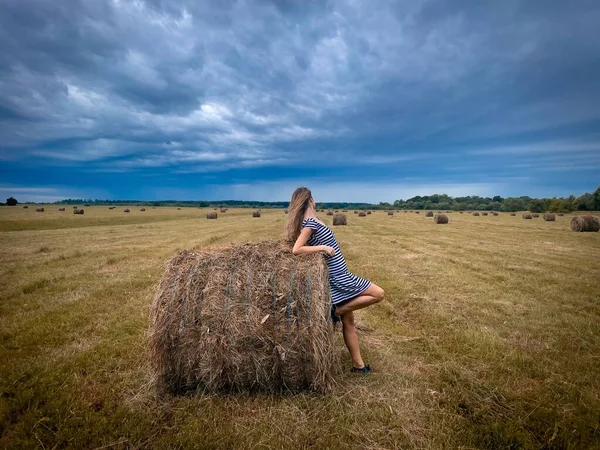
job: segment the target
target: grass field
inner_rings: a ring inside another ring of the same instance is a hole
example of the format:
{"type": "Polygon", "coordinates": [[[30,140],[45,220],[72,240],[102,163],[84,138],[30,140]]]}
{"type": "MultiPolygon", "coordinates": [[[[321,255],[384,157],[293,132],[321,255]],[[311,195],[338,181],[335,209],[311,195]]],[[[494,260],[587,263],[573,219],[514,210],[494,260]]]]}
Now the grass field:
{"type": "MultiPolygon", "coordinates": [[[[371,376],[344,374],[332,395],[156,397],[150,381],[146,340],[149,306],[166,261],[180,249],[280,237],[286,217],[281,210],[264,210],[262,218],[252,218],[250,209],[231,209],[216,220],[205,220],[206,208],[160,208],[124,213],[123,208],[87,207],[82,217],[49,205],[43,214],[31,207],[0,207],[0,448],[245,448],[346,448],[369,449],[398,448],[536,448],[559,449],[600,448],[600,233],[574,233],[569,230],[570,215],[553,221],[525,220],[502,213],[497,217],[451,213],[449,225],[436,225],[422,214],[376,212],[362,219],[349,212],[349,226],[334,229],[351,270],[385,288],[385,301],[357,314],[365,329],[359,336],[365,358],[377,371],[371,376]]],[[[347,370],[351,366],[340,335],[337,343],[347,370]]],[[[330,225],[331,216],[320,217],[330,225]]]]}

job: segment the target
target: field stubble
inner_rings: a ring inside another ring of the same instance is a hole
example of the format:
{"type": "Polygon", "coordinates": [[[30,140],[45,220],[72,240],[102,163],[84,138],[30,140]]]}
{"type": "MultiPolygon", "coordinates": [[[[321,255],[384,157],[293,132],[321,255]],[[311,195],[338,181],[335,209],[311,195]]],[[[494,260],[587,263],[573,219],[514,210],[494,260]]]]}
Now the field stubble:
{"type": "MultiPolygon", "coordinates": [[[[374,281],[386,290],[386,301],[357,315],[363,331],[359,336],[364,355],[377,371],[372,377],[344,376],[332,395],[156,397],[151,386],[146,342],[149,306],[166,260],[181,248],[260,240],[281,235],[286,217],[281,210],[264,210],[261,219],[253,219],[250,209],[233,209],[208,222],[205,209],[183,208],[132,209],[129,214],[99,206],[86,208],[85,215],[6,208],[0,208],[1,253],[0,258],[0,448],[91,448],[109,446],[116,448],[364,448],[600,448],[600,304],[600,233],[574,233],[569,230],[570,216],[557,217],[557,222],[527,221],[507,215],[480,217],[451,213],[449,225],[437,225],[423,215],[374,213],[365,218],[349,217],[349,225],[334,229],[352,271],[374,281]]],[[[350,364],[340,335],[337,346],[346,366],[350,364]]]]}

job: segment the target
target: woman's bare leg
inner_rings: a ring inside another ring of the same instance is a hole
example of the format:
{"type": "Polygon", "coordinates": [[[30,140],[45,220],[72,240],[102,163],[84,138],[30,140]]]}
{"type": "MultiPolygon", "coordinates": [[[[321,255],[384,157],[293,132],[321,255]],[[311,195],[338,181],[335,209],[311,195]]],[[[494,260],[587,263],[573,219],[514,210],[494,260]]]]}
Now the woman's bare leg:
{"type": "Polygon", "coordinates": [[[349,351],[352,361],[353,366],[357,368],[361,368],[365,366],[361,356],[354,319],[354,315],[352,311],[350,311],[341,316],[343,336],[345,344],[349,351]]]}
{"type": "Polygon", "coordinates": [[[363,293],[335,309],[335,314],[341,317],[345,314],[349,312],[364,308],[382,301],[384,297],[384,290],[378,286],[372,283],[369,288],[364,291],[363,293]]]}

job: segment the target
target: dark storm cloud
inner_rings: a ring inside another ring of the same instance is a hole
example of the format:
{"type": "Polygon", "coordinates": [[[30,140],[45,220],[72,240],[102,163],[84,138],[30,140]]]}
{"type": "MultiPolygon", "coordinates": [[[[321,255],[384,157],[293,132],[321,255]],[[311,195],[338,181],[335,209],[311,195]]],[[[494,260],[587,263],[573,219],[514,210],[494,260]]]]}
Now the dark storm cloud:
{"type": "Polygon", "coordinates": [[[508,149],[502,163],[492,165],[499,174],[530,163],[531,155],[557,168],[574,154],[593,165],[594,139],[600,120],[598,109],[600,65],[600,7],[596,2],[435,0],[424,1],[227,1],[215,2],[142,0],[82,1],[3,0],[0,4],[0,160],[13,161],[34,156],[39,164],[71,166],[107,171],[129,171],[163,167],[178,173],[278,166],[354,166],[357,173],[363,165],[419,167],[425,159],[445,176],[464,176],[458,168],[467,156],[474,168],[500,148],[508,149]]]}

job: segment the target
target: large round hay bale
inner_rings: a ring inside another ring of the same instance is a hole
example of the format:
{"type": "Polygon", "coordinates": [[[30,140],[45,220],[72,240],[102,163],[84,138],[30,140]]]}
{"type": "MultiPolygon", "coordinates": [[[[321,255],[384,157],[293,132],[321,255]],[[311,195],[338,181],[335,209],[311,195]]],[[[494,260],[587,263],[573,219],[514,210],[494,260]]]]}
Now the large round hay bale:
{"type": "Polygon", "coordinates": [[[362,211],[358,213],[358,217],[366,217],[367,214],[363,211],[362,211]]]}
{"type": "Polygon", "coordinates": [[[328,216],[333,216],[334,213],[332,212],[334,211],[328,210],[326,214],[328,216]]]}
{"type": "Polygon", "coordinates": [[[345,214],[335,214],[333,218],[333,224],[334,226],[341,225],[347,225],[347,218],[345,214]]]}
{"type": "Polygon", "coordinates": [[[152,366],[160,387],[174,393],[195,389],[207,392],[240,392],[259,391],[275,393],[285,391],[299,392],[304,391],[329,392],[333,387],[339,364],[333,329],[329,319],[330,297],[327,270],[322,254],[294,256],[286,243],[274,241],[266,241],[211,249],[185,250],[174,257],[169,263],[157,290],[151,309],[150,349],[152,366]]]}
{"type": "Polygon", "coordinates": [[[73,206],[72,209],[76,209],[79,207],[77,206],[73,206]]]}
{"type": "Polygon", "coordinates": [[[82,215],[84,214],[84,209],[77,208],[79,209],[73,209],[73,214],[82,215]]]}
{"type": "Polygon", "coordinates": [[[23,209],[28,209],[28,207],[26,204],[24,207],[23,205],[23,209]]]}
{"type": "Polygon", "coordinates": [[[287,214],[289,213],[288,209],[284,209],[284,213],[287,214]]]}
{"type": "Polygon", "coordinates": [[[59,212],[63,212],[66,211],[66,208],[62,207],[64,208],[59,208],[58,210],[59,212]]]}
{"type": "Polygon", "coordinates": [[[510,216],[516,216],[516,213],[510,213],[510,216]]]}
{"type": "Polygon", "coordinates": [[[206,218],[209,219],[217,219],[218,217],[216,212],[210,212],[206,214],[206,218]]]}
{"type": "Polygon", "coordinates": [[[220,213],[226,213],[227,209],[223,208],[221,208],[220,211],[220,213]]]}
{"type": "Polygon", "coordinates": [[[447,224],[448,222],[448,216],[445,214],[436,214],[433,219],[434,219],[434,223],[439,224],[447,224]]]}
{"type": "Polygon", "coordinates": [[[497,212],[493,212],[492,215],[494,216],[498,216],[498,213],[497,212]]]}
{"type": "Polygon", "coordinates": [[[415,214],[420,214],[420,212],[419,211],[415,211],[415,214]]]}
{"type": "Polygon", "coordinates": [[[555,214],[549,213],[547,213],[543,215],[543,220],[546,221],[555,221],[556,219],[555,214]]]}
{"type": "Polygon", "coordinates": [[[354,210],[356,211],[353,211],[354,214],[358,214],[358,211],[354,210]]]}
{"type": "Polygon", "coordinates": [[[525,212],[522,216],[523,219],[528,219],[528,220],[533,218],[532,214],[526,213],[525,212]]]}
{"type": "Polygon", "coordinates": [[[147,210],[145,208],[141,208],[140,211],[143,212],[147,210]]]}
{"type": "Polygon", "coordinates": [[[562,213],[558,213],[557,215],[562,217],[563,216],[565,215],[562,213]]]}
{"type": "Polygon", "coordinates": [[[124,209],[125,214],[126,213],[129,213],[131,211],[129,210],[131,209],[128,208],[124,209]]]}
{"type": "Polygon", "coordinates": [[[181,210],[180,206],[179,208],[178,206],[177,210],[181,210]]]}
{"type": "Polygon", "coordinates": [[[531,217],[535,218],[539,218],[539,214],[535,213],[531,215],[533,216],[531,217]]]}
{"type": "Polygon", "coordinates": [[[572,231],[581,232],[598,232],[600,229],[600,220],[598,217],[589,215],[584,215],[580,216],[574,217],[573,218],[570,225],[572,231]]]}
{"type": "Polygon", "coordinates": [[[433,217],[434,215],[432,211],[427,211],[425,215],[425,217],[433,217]]]}
{"type": "Polygon", "coordinates": [[[367,215],[371,215],[372,213],[372,211],[367,211],[367,215]]]}
{"type": "Polygon", "coordinates": [[[473,212],[472,215],[475,216],[479,216],[481,215],[477,212],[473,212]]]}
{"type": "Polygon", "coordinates": [[[484,216],[488,216],[488,213],[486,212],[482,212],[481,215],[484,216]]]}
{"type": "Polygon", "coordinates": [[[458,213],[462,214],[465,212],[461,211],[458,213]]]}
{"type": "Polygon", "coordinates": [[[261,212],[257,210],[258,211],[254,211],[252,215],[253,218],[260,218],[261,216],[261,212]]]}
{"type": "Polygon", "coordinates": [[[110,205],[109,210],[114,210],[115,208],[115,206],[111,206],[110,205]]]}
{"type": "Polygon", "coordinates": [[[349,212],[347,211],[349,210],[345,209],[341,212],[349,212]]]}
{"type": "Polygon", "coordinates": [[[394,212],[392,211],[388,211],[387,214],[389,216],[393,216],[394,214],[394,212]]]}
{"type": "Polygon", "coordinates": [[[36,212],[44,212],[44,208],[42,207],[40,208],[36,208],[36,212]]]}
{"type": "Polygon", "coordinates": [[[85,207],[90,207],[90,204],[84,204],[85,207]]]}

